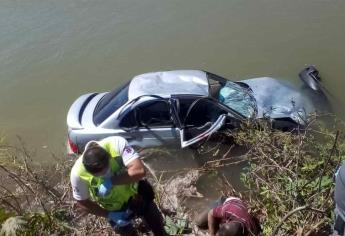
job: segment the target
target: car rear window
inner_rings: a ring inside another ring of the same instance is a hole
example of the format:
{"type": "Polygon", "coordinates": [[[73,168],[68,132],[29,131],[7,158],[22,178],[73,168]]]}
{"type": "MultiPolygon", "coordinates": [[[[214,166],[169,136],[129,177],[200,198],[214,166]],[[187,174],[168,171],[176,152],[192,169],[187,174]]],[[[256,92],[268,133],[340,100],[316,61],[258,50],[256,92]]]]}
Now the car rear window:
{"type": "Polygon", "coordinates": [[[129,83],[128,83],[123,86],[108,93],[99,101],[95,109],[93,117],[94,123],[97,125],[101,124],[101,123],[119,108],[123,105],[128,101],[128,93],[129,83]]]}

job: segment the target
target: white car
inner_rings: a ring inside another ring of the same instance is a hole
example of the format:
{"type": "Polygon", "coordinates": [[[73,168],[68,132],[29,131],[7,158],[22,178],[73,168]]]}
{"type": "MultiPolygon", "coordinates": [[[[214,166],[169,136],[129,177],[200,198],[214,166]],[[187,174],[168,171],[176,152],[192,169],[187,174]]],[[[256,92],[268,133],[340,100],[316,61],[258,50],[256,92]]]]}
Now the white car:
{"type": "MultiPolygon", "coordinates": [[[[290,129],[300,125],[304,125],[307,115],[315,110],[314,106],[311,101],[287,82],[268,77],[255,78],[234,82],[208,72],[197,70],[177,70],[149,73],[136,76],[123,86],[110,92],[96,93],[88,93],[77,98],[70,108],[67,116],[69,150],[74,153],[81,153],[86,143],[91,140],[97,140],[116,135],[124,137],[132,146],[145,148],[166,145],[178,145],[183,148],[193,144],[203,139],[222,128],[237,128],[244,119],[260,119],[264,117],[271,118],[275,127],[281,129],[290,129]]],[[[311,66],[301,72],[301,78],[313,89],[319,89],[319,80],[316,69],[311,66]]]]}

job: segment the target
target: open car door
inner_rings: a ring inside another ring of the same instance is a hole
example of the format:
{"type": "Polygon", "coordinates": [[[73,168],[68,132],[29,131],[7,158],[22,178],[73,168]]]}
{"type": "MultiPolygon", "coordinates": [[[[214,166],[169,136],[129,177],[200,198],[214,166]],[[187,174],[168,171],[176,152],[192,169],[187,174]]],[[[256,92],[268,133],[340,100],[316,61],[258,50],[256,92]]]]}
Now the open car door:
{"type": "Polygon", "coordinates": [[[182,148],[184,148],[196,143],[208,137],[212,134],[219,130],[224,124],[226,119],[226,115],[224,114],[217,119],[215,123],[213,123],[205,124],[205,127],[196,128],[201,131],[201,133],[194,137],[190,137],[190,139],[189,140],[187,136],[188,128],[180,129],[181,145],[182,148]],[[208,129],[204,131],[203,131],[206,127],[208,129]]]}
{"type": "Polygon", "coordinates": [[[207,97],[202,97],[204,98],[199,98],[192,102],[188,107],[187,111],[183,111],[183,101],[180,100],[180,107],[179,111],[180,115],[179,118],[184,121],[181,122],[180,131],[181,147],[184,148],[196,143],[208,137],[222,128],[226,121],[229,112],[222,107],[213,100],[207,97]]]}

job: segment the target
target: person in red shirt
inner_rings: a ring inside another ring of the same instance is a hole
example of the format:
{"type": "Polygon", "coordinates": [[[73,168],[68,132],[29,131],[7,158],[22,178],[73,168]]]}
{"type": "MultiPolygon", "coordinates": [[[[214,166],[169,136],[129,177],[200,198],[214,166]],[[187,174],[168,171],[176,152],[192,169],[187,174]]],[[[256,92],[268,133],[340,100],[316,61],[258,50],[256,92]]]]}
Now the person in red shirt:
{"type": "Polygon", "coordinates": [[[255,236],[259,234],[259,230],[260,228],[258,222],[254,217],[249,214],[248,209],[246,205],[240,198],[230,197],[225,200],[219,200],[215,207],[209,210],[209,209],[205,211],[200,215],[196,221],[197,226],[204,229],[208,228],[209,234],[212,236],[218,235],[219,236],[255,236]]]}

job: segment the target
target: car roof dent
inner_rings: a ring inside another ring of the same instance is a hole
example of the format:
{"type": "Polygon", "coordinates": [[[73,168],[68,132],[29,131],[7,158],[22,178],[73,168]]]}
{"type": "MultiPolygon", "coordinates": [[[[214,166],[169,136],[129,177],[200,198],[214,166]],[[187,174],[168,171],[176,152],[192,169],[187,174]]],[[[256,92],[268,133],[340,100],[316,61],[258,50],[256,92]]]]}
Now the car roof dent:
{"type": "Polygon", "coordinates": [[[209,96],[209,86],[206,74],[204,71],[194,70],[181,70],[179,71],[174,71],[156,72],[139,75],[133,78],[129,86],[129,90],[128,95],[130,101],[138,97],[145,95],[157,95],[163,97],[171,97],[171,95],[182,94],[192,94],[196,95],[209,96]]]}

